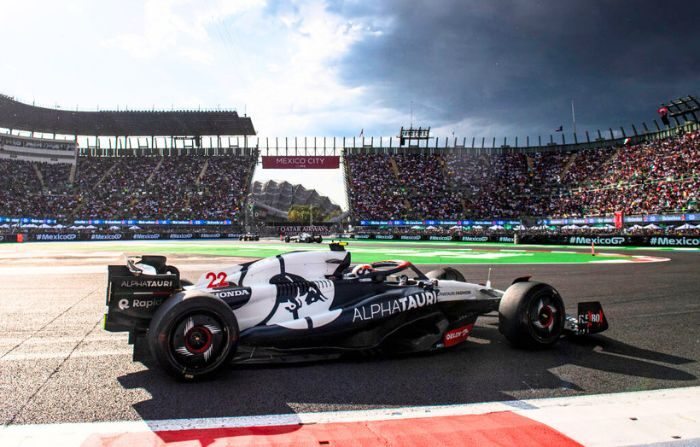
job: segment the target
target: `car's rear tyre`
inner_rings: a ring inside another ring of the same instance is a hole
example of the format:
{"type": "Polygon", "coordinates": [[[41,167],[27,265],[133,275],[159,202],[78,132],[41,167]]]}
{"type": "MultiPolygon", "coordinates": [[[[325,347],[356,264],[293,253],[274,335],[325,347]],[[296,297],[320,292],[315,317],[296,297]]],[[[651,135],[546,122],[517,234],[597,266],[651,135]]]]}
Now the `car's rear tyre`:
{"type": "Polygon", "coordinates": [[[285,236],[284,238],[284,242],[287,243],[289,243],[291,240],[289,236],[285,236]]]}
{"type": "Polygon", "coordinates": [[[559,339],[564,329],[565,317],[564,303],[558,292],[548,284],[536,282],[520,282],[512,285],[507,289],[499,304],[499,330],[513,346],[524,348],[542,348],[551,346],[559,339]]]}
{"type": "Polygon", "coordinates": [[[318,235],[313,237],[313,241],[317,243],[322,243],[323,239],[322,236],[318,235]]]}
{"type": "Polygon", "coordinates": [[[432,270],[425,275],[431,279],[446,280],[450,280],[462,282],[466,282],[466,280],[462,273],[455,269],[451,267],[445,267],[433,270],[432,270]]]}
{"type": "Polygon", "coordinates": [[[236,318],[229,306],[217,297],[204,294],[183,292],[177,294],[170,298],[158,308],[149,326],[148,341],[151,353],[165,371],[179,379],[191,381],[213,375],[229,362],[236,351],[239,335],[239,330],[236,318]]]}

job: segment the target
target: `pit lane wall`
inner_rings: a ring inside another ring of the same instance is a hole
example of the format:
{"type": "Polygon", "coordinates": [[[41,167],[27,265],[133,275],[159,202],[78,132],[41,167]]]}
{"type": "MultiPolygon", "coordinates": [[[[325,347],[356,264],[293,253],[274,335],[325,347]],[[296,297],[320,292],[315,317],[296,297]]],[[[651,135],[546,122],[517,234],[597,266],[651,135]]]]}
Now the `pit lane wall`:
{"type": "Polygon", "coordinates": [[[515,243],[516,236],[519,244],[552,245],[574,245],[589,246],[593,243],[597,246],[639,246],[662,247],[700,247],[700,237],[692,236],[653,236],[631,235],[603,235],[599,236],[583,235],[546,235],[530,234],[506,235],[500,234],[484,235],[467,235],[463,236],[449,235],[401,234],[382,234],[360,233],[353,236],[357,240],[391,240],[414,241],[447,241],[477,243],[515,243]]]}

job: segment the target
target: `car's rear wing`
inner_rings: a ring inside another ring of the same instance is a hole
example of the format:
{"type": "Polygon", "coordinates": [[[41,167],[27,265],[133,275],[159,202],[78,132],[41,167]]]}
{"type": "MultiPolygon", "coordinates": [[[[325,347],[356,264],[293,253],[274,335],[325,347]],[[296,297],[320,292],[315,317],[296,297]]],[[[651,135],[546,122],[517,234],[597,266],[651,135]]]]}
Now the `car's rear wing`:
{"type": "Polygon", "coordinates": [[[146,329],[156,309],[174,292],[181,289],[180,276],[178,269],[166,264],[166,258],[162,256],[143,256],[139,258],[131,258],[127,260],[126,265],[108,265],[108,274],[106,298],[106,310],[104,324],[105,330],[114,332],[146,329]]]}

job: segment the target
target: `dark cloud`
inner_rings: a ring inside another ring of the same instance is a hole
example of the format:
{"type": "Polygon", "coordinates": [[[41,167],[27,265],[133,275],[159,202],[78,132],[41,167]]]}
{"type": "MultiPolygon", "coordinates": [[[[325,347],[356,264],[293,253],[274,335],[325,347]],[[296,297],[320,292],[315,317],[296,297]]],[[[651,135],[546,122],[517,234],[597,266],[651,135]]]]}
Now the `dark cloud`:
{"type": "Polygon", "coordinates": [[[612,127],[645,121],[650,124],[659,102],[697,92],[700,69],[700,3],[689,1],[556,0],[544,1],[498,0],[395,0],[386,2],[339,2],[333,4],[334,10],[352,20],[375,24],[385,32],[356,44],[340,66],[344,82],[351,86],[367,86],[384,106],[407,112],[411,100],[415,101],[416,116],[423,123],[441,127],[467,119],[481,120],[487,126],[503,126],[506,132],[521,135],[547,133],[562,124],[570,131],[570,100],[575,99],[579,130],[612,127]]]}

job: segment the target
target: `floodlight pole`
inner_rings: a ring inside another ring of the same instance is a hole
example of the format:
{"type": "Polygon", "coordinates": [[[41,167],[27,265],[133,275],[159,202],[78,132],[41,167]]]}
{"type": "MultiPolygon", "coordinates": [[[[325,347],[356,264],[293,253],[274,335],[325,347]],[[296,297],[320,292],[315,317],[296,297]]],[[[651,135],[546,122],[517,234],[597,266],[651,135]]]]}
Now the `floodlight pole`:
{"type": "Polygon", "coordinates": [[[572,98],[571,102],[572,118],[573,122],[573,126],[574,134],[576,134],[576,125],[575,114],[574,101],[572,98]]]}

